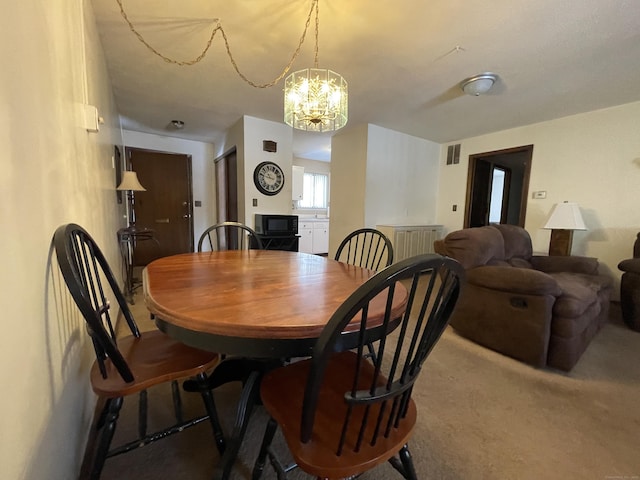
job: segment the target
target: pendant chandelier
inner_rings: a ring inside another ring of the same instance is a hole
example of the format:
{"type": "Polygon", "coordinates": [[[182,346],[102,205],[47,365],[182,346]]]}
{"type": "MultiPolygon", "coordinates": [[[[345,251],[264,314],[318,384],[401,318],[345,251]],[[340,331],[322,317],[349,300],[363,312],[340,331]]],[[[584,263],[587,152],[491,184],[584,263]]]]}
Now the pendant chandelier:
{"type": "Polygon", "coordinates": [[[347,83],[341,75],[330,70],[314,68],[297,71],[288,76],[285,81],[284,110],[284,122],[294,128],[302,130],[320,132],[337,130],[346,125],[348,118],[347,83]]]}
{"type": "Polygon", "coordinates": [[[321,132],[338,130],[346,124],[348,119],[348,84],[340,74],[330,70],[318,68],[318,41],[319,23],[318,0],[315,4],[316,15],[315,34],[315,55],[314,68],[309,68],[292,73],[285,79],[284,96],[284,122],[294,128],[307,131],[321,132]]]}
{"type": "Polygon", "coordinates": [[[233,55],[225,32],[218,19],[210,20],[214,23],[211,34],[202,52],[196,57],[190,60],[178,60],[164,55],[147,42],[128,17],[125,11],[121,0],[115,0],[120,8],[120,13],[132,32],[147,49],[168,63],[180,66],[192,66],[204,59],[216,34],[220,32],[223,38],[227,54],[235,71],[243,81],[255,88],[268,88],[273,86],[286,76],[299,54],[305,39],[312,16],[315,9],[315,55],[314,68],[309,68],[292,73],[285,79],[284,96],[284,121],[295,129],[319,132],[334,131],[343,127],[348,121],[348,84],[341,75],[332,70],[318,69],[319,0],[312,0],[311,8],[299,43],[288,63],[277,77],[266,83],[257,83],[249,79],[241,72],[233,55]]]}

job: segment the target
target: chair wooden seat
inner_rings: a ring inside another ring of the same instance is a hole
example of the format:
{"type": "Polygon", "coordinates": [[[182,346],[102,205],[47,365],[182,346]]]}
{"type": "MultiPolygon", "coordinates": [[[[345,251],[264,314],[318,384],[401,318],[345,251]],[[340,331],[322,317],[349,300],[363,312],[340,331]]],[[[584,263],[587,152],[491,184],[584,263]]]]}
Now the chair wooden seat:
{"type": "MultiPolygon", "coordinates": [[[[307,359],[266,374],[261,387],[261,397],[265,407],[279,424],[297,465],[308,473],[321,477],[346,478],[372,468],[390,459],[409,441],[417,416],[415,403],[410,399],[406,416],[402,418],[398,427],[391,430],[388,438],[378,437],[374,446],[355,452],[358,430],[349,430],[342,453],[339,457],[336,452],[340,440],[342,423],[347,411],[347,404],[344,400],[345,393],[351,389],[358,358],[354,352],[343,352],[333,356],[327,365],[326,378],[320,390],[314,430],[310,442],[300,444],[302,410],[305,386],[312,363],[307,359]]],[[[368,361],[361,372],[359,389],[367,389],[375,375],[375,367],[368,361]]],[[[375,437],[376,421],[367,422],[364,440],[375,437]]],[[[352,422],[361,425],[364,411],[363,407],[352,412],[352,422]]],[[[381,404],[374,404],[369,413],[370,418],[377,418],[381,404]]],[[[384,385],[386,378],[377,379],[378,384],[384,385]]]]}
{"type": "Polygon", "coordinates": [[[90,438],[85,458],[89,477],[94,480],[99,478],[107,458],[125,453],[177,433],[208,419],[211,423],[215,444],[221,454],[225,449],[225,442],[206,371],[213,369],[219,362],[219,354],[193,348],[172,339],[160,331],[140,332],[106,258],[91,236],[78,224],[61,225],[56,231],[53,240],[59,267],[70,294],[85,320],[88,333],[92,341],[96,358],[90,373],[90,381],[94,392],[103,399],[101,411],[95,423],[97,439],[90,438]],[[147,433],[148,387],[171,383],[175,423],[159,431],[147,433]],[[124,399],[133,394],[138,394],[138,437],[115,448],[111,444],[124,399]],[[189,391],[197,391],[202,397],[206,414],[183,420],[178,379],[188,379],[189,391]],[[114,299],[132,334],[122,338],[116,338],[112,317],[117,315],[108,299],[114,299]]]}
{"type": "Polygon", "coordinates": [[[91,371],[91,383],[93,391],[98,395],[108,398],[114,398],[133,394],[162,383],[195,376],[212,369],[219,363],[219,354],[193,348],[175,340],[160,331],[150,331],[138,338],[132,335],[118,339],[118,349],[130,367],[134,378],[132,382],[125,382],[118,373],[117,369],[108,358],[105,362],[105,367],[107,371],[107,377],[103,378],[98,363],[94,362],[91,371]]]}
{"type": "Polygon", "coordinates": [[[298,468],[323,480],[354,478],[387,460],[406,480],[418,480],[409,450],[408,443],[416,423],[417,411],[411,394],[424,362],[446,327],[460,293],[464,271],[455,260],[437,255],[421,255],[401,261],[380,271],[352,293],[332,315],[315,344],[311,358],[281,367],[265,375],[261,385],[261,400],[270,417],[253,472],[253,480],[258,480],[263,472],[267,455],[280,480],[285,479],[288,468],[283,466],[271,445],[279,425],[298,468]],[[371,326],[380,324],[379,310],[372,306],[380,302],[385,305],[381,326],[376,328],[376,338],[372,338],[371,326]],[[401,291],[407,295],[403,311],[393,307],[401,291]],[[357,337],[357,348],[344,338],[357,337]]]}

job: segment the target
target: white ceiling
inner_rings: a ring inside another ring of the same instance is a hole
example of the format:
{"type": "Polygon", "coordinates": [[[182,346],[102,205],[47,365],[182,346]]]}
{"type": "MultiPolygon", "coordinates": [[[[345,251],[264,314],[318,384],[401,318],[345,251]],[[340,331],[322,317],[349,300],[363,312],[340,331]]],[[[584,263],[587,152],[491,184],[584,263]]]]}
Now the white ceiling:
{"type": "MultiPolygon", "coordinates": [[[[640,0],[320,0],[319,66],[339,72],[349,81],[349,125],[370,123],[440,143],[640,100],[640,0]],[[498,73],[499,81],[489,95],[474,97],[463,95],[458,85],[464,78],[486,71],[498,73]]],[[[125,129],[209,142],[219,141],[224,132],[244,114],[272,121],[282,121],[283,81],[268,89],[249,87],[234,71],[219,32],[203,60],[192,66],[176,66],[151,53],[134,35],[122,17],[116,0],[92,0],[118,107],[125,129]],[[186,126],[179,132],[168,127],[172,119],[184,120],[186,126]]],[[[179,60],[192,60],[204,50],[217,18],[221,21],[239,70],[254,83],[269,83],[283,70],[295,50],[312,4],[310,0],[180,0],[122,0],[125,12],[142,36],[162,55],[179,60]]],[[[294,155],[305,158],[327,158],[331,135],[294,131],[294,155]]],[[[314,37],[312,20],[309,32],[291,71],[313,66],[314,37]]]]}

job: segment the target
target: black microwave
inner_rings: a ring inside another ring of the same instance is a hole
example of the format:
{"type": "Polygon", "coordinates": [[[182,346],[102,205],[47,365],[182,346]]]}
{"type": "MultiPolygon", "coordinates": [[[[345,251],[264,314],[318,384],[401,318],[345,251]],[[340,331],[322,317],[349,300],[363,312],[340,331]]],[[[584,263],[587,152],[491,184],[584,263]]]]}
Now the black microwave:
{"type": "Polygon", "coordinates": [[[298,215],[292,215],[260,214],[255,214],[255,230],[257,234],[268,236],[293,236],[298,234],[298,215]]]}

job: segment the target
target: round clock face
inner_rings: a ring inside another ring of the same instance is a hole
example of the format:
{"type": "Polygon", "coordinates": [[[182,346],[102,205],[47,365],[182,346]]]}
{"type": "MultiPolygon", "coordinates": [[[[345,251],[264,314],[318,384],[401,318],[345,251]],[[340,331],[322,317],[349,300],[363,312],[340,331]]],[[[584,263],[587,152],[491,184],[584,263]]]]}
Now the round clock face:
{"type": "Polygon", "coordinates": [[[275,195],[281,191],[284,185],[284,174],[281,168],[276,164],[272,162],[263,162],[258,165],[254,171],[254,182],[258,190],[265,195],[275,195]]]}

